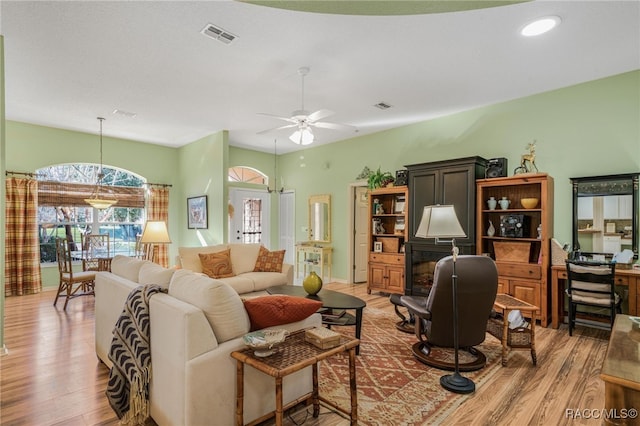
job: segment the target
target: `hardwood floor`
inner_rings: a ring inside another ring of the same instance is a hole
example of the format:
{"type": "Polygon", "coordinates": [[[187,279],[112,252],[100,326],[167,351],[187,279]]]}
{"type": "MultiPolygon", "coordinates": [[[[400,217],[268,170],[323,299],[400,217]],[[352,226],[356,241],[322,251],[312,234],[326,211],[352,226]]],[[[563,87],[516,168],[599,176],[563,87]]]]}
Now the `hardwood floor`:
{"type": "MultiPolygon", "coordinates": [[[[0,358],[0,425],[117,425],[118,421],[104,395],[109,370],[97,360],[94,349],[94,300],[90,296],[70,300],[66,312],[52,306],[55,293],[48,291],[38,295],[5,298],[5,341],[9,354],[0,358]]],[[[528,351],[515,351],[510,354],[508,366],[502,368],[485,383],[455,412],[444,421],[448,425],[462,424],[495,425],[602,424],[601,420],[587,419],[574,420],[565,415],[566,410],[598,410],[604,408],[604,383],[598,378],[608,342],[608,332],[580,327],[570,338],[564,325],[559,330],[537,327],[536,340],[538,366],[533,367],[528,351]]],[[[366,286],[329,283],[326,288],[344,292],[361,298],[367,302],[367,307],[393,311],[386,295],[366,293],[366,286]]],[[[324,409],[318,420],[308,416],[305,424],[330,426],[349,424],[345,419],[324,409]]],[[[297,413],[294,417],[297,424],[303,420],[305,413],[297,413]]]]}

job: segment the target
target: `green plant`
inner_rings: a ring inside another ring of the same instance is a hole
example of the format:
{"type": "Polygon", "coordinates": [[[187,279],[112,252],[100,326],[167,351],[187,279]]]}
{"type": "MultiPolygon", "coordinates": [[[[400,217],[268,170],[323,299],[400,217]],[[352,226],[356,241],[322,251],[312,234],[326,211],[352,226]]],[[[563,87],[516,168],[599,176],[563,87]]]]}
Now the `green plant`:
{"type": "Polygon", "coordinates": [[[390,183],[394,182],[395,178],[393,176],[390,172],[381,172],[380,166],[376,171],[370,174],[368,178],[368,189],[374,189],[386,186],[390,183]]]}

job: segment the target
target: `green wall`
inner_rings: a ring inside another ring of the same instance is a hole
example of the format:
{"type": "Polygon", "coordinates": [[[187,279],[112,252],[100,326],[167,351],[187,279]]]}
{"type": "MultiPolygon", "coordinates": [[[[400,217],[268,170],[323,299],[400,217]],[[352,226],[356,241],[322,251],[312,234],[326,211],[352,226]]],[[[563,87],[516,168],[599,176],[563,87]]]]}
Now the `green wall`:
{"type": "Polygon", "coordinates": [[[180,244],[175,246],[198,246],[219,244],[227,240],[227,217],[228,193],[227,187],[228,151],[228,133],[224,131],[196,141],[179,149],[179,160],[176,176],[178,180],[178,200],[180,208],[179,222],[178,226],[181,233],[179,240],[180,244]],[[187,227],[186,197],[208,195],[208,229],[194,230],[187,227]]]}
{"type": "MultiPolygon", "coordinates": [[[[5,121],[5,108],[4,85],[4,37],[0,34],[0,177],[0,241],[5,242],[5,176],[6,164],[5,121]]],[[[1,286],[0,297],[0,356],[6,354],[6,347],[4,341],[4,309],[5,267],[5,262],[0,260],[0,282],[1,286]]],[[[5,248],[4,244],[0,244],[0,259],[5,259],[5,248]]]]}

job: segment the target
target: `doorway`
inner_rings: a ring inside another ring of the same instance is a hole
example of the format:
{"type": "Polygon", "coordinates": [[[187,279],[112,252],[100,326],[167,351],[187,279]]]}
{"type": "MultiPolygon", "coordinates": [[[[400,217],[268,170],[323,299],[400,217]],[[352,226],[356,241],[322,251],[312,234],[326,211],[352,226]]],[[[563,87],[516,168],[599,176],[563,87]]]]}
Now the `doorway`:
{"type": "Polygon", "coordinates": [[[267,191],[252,190],[235,188],[229,188],[229,194],[230,204],[232,205],[234,213],[229,222],[229,243],[259,243],[264,245],[265,247],[270,248],[270,210],[271,206],[270,195],[267,191]]]}

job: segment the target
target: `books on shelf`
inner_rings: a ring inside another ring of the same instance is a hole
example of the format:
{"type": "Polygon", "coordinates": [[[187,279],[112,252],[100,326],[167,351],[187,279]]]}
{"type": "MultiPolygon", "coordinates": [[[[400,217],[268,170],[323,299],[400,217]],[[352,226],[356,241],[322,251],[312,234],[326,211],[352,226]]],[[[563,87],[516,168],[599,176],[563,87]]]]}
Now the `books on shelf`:
{"type": "Polygon", "coordinates": [[[318,311],[322,316],[322,322],[328,324],[343,325],[347,323],[349,319],[345,314],[347,312],[343,309],[333,309],[323,308],[318,311]]]}

